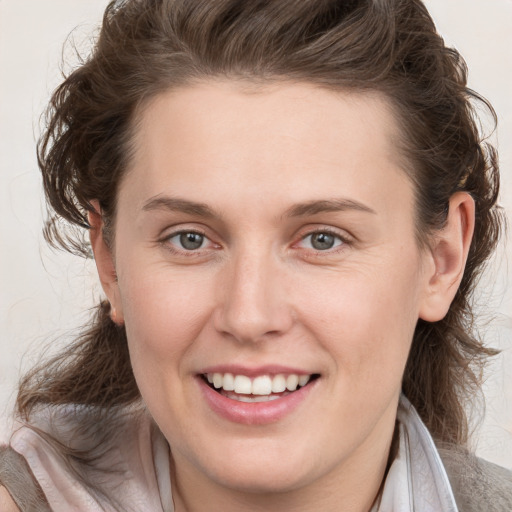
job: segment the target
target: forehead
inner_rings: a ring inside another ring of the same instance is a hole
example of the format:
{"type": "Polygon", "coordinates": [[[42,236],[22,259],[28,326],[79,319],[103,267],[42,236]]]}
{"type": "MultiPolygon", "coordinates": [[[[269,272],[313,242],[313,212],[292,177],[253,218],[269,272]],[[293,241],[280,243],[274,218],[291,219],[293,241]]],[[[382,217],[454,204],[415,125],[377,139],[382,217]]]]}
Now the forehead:
{"type": "MultiPolygon", "coordinates": [[[[233,126],[240,139],[251,133],[256,144],[263,141],[257,136],[264,134],[279,135],[276,144],[283,144],[285,137],[293,137],[311,141],[310,147],[317,142],[319,151],[333,142],[341,143],[340,137],[360,150],[373,139],[371,144],[386,153],[389,158],[400,157],[393,142],[400,134],[389,100],[381,93],[370,91],[334,91],[306,83],[280,82],[267,84],[235,81],[213,81],[173,89],[154,97],[139,109],[135,134],[136,147],[143,150],[148,147],[149,137],[167,131],[166,139],[173,135],[167,129],[172,125],[174,134],[179,131],[180,140],[190,143],[195,142],[205,150],[204,142],[219,146],[226,141],[226,135],[233,139],[233,126]]],[[[162,142],[154,138],[155,143],[162,142]]]]}
{"type": "Polygon", "coordinates": [[[410,194],[411,184],[400,167],[401,157],[395,142],[400,134],[388,100],[376,93],[334,92],[309,84],[280,83],[261,86],[242,84],[235,82],[212,82],[172,90],[155,97],[140,111],[134,139],[134,155],[125,181],[131,182],[131,190],[137,194],[131,200],[138,202],[165,192],[200,200],[228,199],[261,205],[267,199],[275,199],[285,204],[342,195],[354,200],[378,200],[386,183],[398,193],[410,194]]]}

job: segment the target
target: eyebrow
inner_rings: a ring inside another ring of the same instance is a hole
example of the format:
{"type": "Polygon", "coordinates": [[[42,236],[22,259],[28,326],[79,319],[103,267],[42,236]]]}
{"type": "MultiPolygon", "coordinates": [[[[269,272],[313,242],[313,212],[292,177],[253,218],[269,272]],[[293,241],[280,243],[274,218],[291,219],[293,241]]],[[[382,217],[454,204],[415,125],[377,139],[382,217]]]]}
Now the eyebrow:
{"type": "Polygon", "coordinates": [[[360,202],[348,199],[340,198],[342,199],[315,200],[295,205],[290,208],[285,212],[285,216],[292,217],[308,216],[328,212],[350,211],[351,210],[359,211],[372,214],[377,214],[376,211],[360,202]]]}
{"type": "MultiPolygon", "coordinates": [[[[342,199],[314,200],[294,205],[285,211],[284,216],[289,217],[311,216],[321,213],[330,212],[349,211],[354,210],[372,214],[376,214],[376,211],[362,203],[353,200],[341,198],[342,199]]],[[[145,211],[164,210],[181,212],[195,216],[207,218],[218,218],[222,217],[206,204],[189,200],[167,196],[157,196],[150,199],[143,205],[142,210],[145,211]]]]}
{"type": "Polygon", "coordinates": [[[218,214],[207,205],[203,203],[167,196],[157,196],[149,200],[143,205],[142,210],[147,211],[161,210],[176,211],[196,216],[207,218],[211,218],[220,217],[220,215],[218,214]]]}

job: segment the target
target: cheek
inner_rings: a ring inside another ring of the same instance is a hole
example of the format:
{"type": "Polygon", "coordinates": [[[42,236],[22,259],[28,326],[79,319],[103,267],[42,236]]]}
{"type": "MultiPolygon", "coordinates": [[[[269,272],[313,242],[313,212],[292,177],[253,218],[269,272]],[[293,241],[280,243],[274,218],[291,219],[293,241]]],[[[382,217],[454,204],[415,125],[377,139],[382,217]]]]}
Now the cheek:
{"type": "Polygon", "coordinates": [[[210,311],[210,296],[207,279],[203,276],[191,275],[186,277],[170,274],[167,268],[145,268],[144,273],[130,272],[126,279],[120,278],[120,287],[127,334],[131,353],[134,359],[138,356],[143,360],[152,360],[157,363],[166,360],[178,361],[178,356],[185,351],[197,337],[210,311]]]}
{"type": "Polygon", "coordinates": [[[167,429],[173,439],[187,438],[181,420],[184,412],[193,399],[190,395],[190,387],[186,386],[191,353],[209,314],[209,294],[204,285],[204,280],[185,279],[169,276],[169,270],[156,267],[150,270],[146,266],[144,272],[131,272],[127,279],[120,278],[120,287],[125,317],[125,323],[131,362],[135,378],[143,399],[154,417],[162,425],[172,425],[172,432],[167,429]]]}
{"type": "Polygon", "coordinates": [[[314,285],[305,283],[301,311],[308,311],[306,323],[317,339],[332,356],[339,371],[353,377],[358,383],[375,381],[383,378],[388,374],[400,377],[405,365],[417,321],[422,278],[419,270],[419,258],[416,250],[411,249],[407,255],[399,254],[386,262],[383,258],[370,264],[355,266],[314,285]]]}

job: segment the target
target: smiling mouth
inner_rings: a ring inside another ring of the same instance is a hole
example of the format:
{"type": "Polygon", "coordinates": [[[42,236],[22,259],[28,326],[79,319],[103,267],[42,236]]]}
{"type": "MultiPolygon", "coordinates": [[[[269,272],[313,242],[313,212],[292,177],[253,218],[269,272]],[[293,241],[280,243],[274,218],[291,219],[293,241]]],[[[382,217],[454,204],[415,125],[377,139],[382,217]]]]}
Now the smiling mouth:
{"type": "Polygon", "coordinates": [[[318,378],[318,374],[301,375],[297,374],[291,374],[263,375],[252,378],[242,375],[236,375],[229,373],[210,373],[200,375],[209,387],[225,397],[241,402],[251,403],[271,401],[284,397],[306,386],[318,378]]]}

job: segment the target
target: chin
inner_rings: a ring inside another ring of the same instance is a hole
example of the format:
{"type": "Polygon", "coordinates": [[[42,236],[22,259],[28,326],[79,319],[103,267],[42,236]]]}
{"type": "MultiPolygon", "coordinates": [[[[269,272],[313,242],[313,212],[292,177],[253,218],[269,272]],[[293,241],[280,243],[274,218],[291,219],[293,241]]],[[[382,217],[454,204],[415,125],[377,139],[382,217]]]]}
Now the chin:
{"type": "Polygon", "coordinates": [[[285,493],[295,490],[307,484],[309,479],[304,475],[297,473],[297,468],[276,468],[275,466],[271,468],[263,467],[259,465],[248,468],[249,464],[245,464],[239,471],[231,469],[224,471],[216,471],[212,477],[221,485],[243,493],[258,494],[264,495],[268,494],[285,493]]]}
{"type": "MultiPolygon", "coordinates": [[[[311,464],[307,465],[308,458],[297,457],[297,449],[290,450],[276,449],[271,446],[264,446],[264,441],[257,442],[257,449],[253,446],[245,450],[238,446],[232,450],[227,449],[220,452],[207,454],[203,452],[202,460],[197,460],[196,464],[201,465],[205,474],[213,481],[222,486],[246,493],[262,493],[262,494],[287,492],[299,488],[315,479],[314,468],[311,464]]],[[[292,443],[287,443],[289,447],[292,443]]]]}

